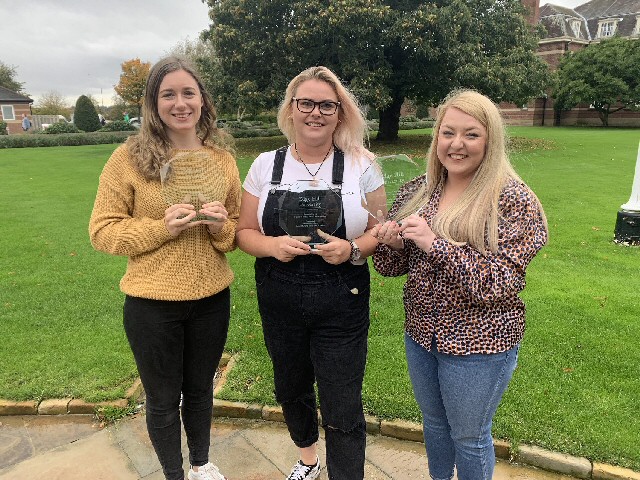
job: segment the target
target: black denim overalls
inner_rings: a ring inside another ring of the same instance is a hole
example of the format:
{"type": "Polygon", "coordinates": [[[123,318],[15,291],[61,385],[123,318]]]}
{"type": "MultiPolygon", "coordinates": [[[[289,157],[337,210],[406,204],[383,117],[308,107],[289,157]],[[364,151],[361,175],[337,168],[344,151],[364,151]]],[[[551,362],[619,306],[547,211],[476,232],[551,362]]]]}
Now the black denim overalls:
{"type": "MultiPolygon", "coordinates": [[[[358,480],[364,478],[364,467],[366,436],[361,394],[366,361],[369,320],[369,272],[367,263],[356,266],[347,261],[339,265],[330,265],[318,255],[310,254],[296,257],[290,262],[281,262],[272,257],[256,259],[255,269],[258,301],[266,347],[273,363],[276,400],[282,404],[283,412],[291,437],[297,446],[303,448],[314,444],[319,438],[316,396],[313,383],[317,383],[321,414],[325,431],[328,476],[333,480],[358,480]]],[[[277,150],[271,182],[272,187],[266,201],[262,222],[265,236],[286,235],[278,223],[278,199],[285,191],[274,188],[281,183],[287,147],[277,150]]],[[[335,148],[332,181],[339,194],[344,172],[344,153],[335,148]]],[[[342,238],[347,238],[343,215],[342,223],[333,235],[342,238]]]]}

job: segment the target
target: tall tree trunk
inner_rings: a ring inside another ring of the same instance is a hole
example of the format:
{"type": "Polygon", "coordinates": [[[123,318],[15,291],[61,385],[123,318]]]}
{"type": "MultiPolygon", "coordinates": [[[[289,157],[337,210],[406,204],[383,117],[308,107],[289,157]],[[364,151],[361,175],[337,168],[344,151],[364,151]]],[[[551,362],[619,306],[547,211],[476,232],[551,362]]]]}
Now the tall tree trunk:
{"type": "Polygon", "coordinates": [[[602,109],[600,110],[598,110],[598,114],[601,121],[604,127],[608,127],[608,114],[609,114],[608,110],[602,109]]]}
{"type": "Polygon", "coordinates": [[[380,110],[379,115],[380,116],[378,133],[376,138],[377,140],[392,141],[397,140],[398,136],[400,113],[401,107],[404,100],[404,96],[399,94],[396,91],[392,102],[386,109],[380,110]]]}

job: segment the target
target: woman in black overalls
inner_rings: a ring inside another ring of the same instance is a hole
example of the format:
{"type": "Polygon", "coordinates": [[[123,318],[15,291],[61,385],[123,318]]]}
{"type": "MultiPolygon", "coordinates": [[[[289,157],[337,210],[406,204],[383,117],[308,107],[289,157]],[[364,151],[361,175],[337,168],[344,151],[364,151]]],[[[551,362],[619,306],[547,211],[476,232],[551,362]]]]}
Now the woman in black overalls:
{"type": "Polygon", "coordinates": [[[320,472],[320,462],[317,456],[318,420],[314,384],[317,384],[322,423],[325,430],[327,475],[333,480],[361,480],[364,476],[366,434],[361,395],[366,359],[369,322],[369,272],[365,257],[372,254],[378,241],[366,232],[375,223],[359,204],[358,179],[372,156],[363,146],[366,124],[355,100],[333,73],[324,67],[312,67],[291,80],[279,111],[278,124],[292,144],[277,151],[263,153],[254,162],[245,181],[237,237],[239,248],[256,257],[256,279],[258,300],[266,346],[273,363],[276,399],[281,405],[292,440],[299,447],[300,459],[294,466],[287,480],[316,479],[320,472]],[[322,243],[313,248],[285,233],[280,223],[281,200],[292,180],[324,181],[343,205],[343,215],[337,227],[322,234],[322,243]]]}

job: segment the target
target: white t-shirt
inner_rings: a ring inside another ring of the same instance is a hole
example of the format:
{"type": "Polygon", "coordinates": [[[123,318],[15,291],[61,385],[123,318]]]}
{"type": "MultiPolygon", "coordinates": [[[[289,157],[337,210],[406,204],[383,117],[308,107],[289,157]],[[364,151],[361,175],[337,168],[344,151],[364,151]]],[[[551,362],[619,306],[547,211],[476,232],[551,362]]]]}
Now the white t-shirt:
{"type": "MultiPolygon", "coordinates": [[[[359,162],[355,161],[351,155],[345,153],[343,180],[341,191],[343,210],[347,239],[354,239],[362,235],[366,229],[369,213],[361,206],[361,198],[363,194],[373,191],[383,185],[383,177],[373,169],[368,167],[371,161],[363,157],[359,162]]],[[[259,198],[258,211],[258,221],[263,234],[262,220],[265,204],[269,192],[273,187],[271,182],[276,150],[262,153],[255,159],[246,176],[243,187],[249,194],[259,198]]],[[[286,153],[283,175],[280,184],[274,187],[279,190],[287,190],[299,180],[311,180],[312,177],[303,164],[293,157],[289,148],[286,153]]],[[[319,168],[315,178],[323,181],[333,188],[338,186],[332,184],[332,176],[334,156],[333,152],[323,164],[308,164],[308,168],[313,174],[319,168]]]]}

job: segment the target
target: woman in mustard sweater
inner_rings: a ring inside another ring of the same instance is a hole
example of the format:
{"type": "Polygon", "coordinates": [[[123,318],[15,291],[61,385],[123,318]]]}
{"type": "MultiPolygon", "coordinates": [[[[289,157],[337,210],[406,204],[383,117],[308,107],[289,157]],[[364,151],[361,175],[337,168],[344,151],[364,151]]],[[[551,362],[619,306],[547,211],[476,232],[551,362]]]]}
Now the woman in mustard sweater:
{"type": "Polygon", "coordinates": [[[216,113],[210,97],[194,68],[179,57],[167,57],[153,66],[147,80],[140,132],[114,151],[102,172],[89,227],[91,242],[97,250],[128,257],[127,269],[119,285],[124,294],[124,326],[146,393],[146,418],[149,435],[167,480],[183,480],[180,402],[183,396],[181,413],[189,449],[189,480],[221,480],[225,478],[209,460],[213,378],[225,344],[230,314],[230,284],[234,276],[224,255],[235,248],[234,235],[239,211],[241,187],[236,163],[216,125],[216,113]],[[185,188],[185,184],[209,193],[175,197],[174,184],[185,188]],[[170,182],[174,179],[183,180],[186,171],[188,182],[170,182]]]}

